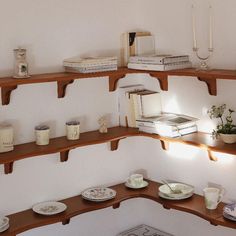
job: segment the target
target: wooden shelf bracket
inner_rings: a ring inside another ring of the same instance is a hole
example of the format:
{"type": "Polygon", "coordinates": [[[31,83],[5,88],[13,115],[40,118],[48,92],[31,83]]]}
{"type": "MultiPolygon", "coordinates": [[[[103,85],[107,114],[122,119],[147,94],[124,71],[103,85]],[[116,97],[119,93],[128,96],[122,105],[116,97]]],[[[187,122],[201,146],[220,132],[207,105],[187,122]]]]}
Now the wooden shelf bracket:
{"type": "Polygon", "coordinates": [[[156,72],[153,72],[149,73],[151,77],[155,77],[159,82],[161,90],[166,91],[168,91],[168,74],[161,74],[160,76],[160,72],[154,73],[156,72]]]}
{"type": "Polygon", "coordinates": [[[118,80],[119,80],[125,77],[126,75],[126,73],[121,73],[123,74],[120,74],[116,75],[118,74],[110,75],[109,78],[109,91],[111,92],[116,90],[117,86],[117,84],[118,80]]]}
{"type": "Polygon", "coordinates": [[[7,105],[11,102],[10,101],[11,92],[17,88],[17,85],[13,85],[15,86],[11,86],[1,87],[1,93],[2,105],[7,105]]]}
{"type": "Polygon", "coordinates": [[[120,206],[120,202],[116,203],[112,206],[114,210],[115,209],[118,209],[120,206]]]}
{"type": "Polygon", "coordinates": [[[4,173],[7,174],[11,174],[13,171],[13,166],[14,162],[8,162],[10,163],[5,163],[4,166],[4,173]]]}
{"type": "Polygon", "coordinates": [[[62,225],[68,225],[70,223],[70,219],[66,219],[62,221],[62,225]]]}
{"type": "Polygon", "coordinates": [[[217,161],[218,159],[214,156],[210,150],[207,150],[209,159],[212,161],[217,161]]]}
{"type": "Polygon", "coordinates": [[[116,140],[110,142],[110,147],[111,151],[116,151],[118,148],[120,139],[116,140]]]}
{"type": "Polygon", "coordinates": [[[215,96],[217,95],[217,82],[216,78],[210,78],[198,77],[198,80],[206,83],[207,85],[209,94],[215,96]]]}
{"type": "Polygon", "coordinates": [[[60,152],[60,161],[63,162],[67,162],[68,161],[69,153],[70,150],[65,150],[67,151],[60,152]]]}
{"type": "Polygon", "coordinates": [[[57,81],[58,97],[59,98],[64,98],[66,93],[66,89],[68,85],[73,83],[75,81],[73,80],[68,80],[66,81],[57,81]]]}
{"type": "Polygon", "coordinates": [[[169,149],[169,142],[162,140],[160,140],[161,144],[163,150],[168,151],[169,149]]]}

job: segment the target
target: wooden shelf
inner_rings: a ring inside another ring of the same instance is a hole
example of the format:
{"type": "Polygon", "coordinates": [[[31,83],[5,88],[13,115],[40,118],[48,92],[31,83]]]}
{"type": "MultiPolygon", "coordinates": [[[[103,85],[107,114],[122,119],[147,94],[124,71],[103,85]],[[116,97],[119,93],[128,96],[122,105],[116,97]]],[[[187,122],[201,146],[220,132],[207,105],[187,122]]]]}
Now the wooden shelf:
{"type": "Polygon", "coordinates": [[[61,162],[64,162],[68,160],[69,152],[71,150],[79,147],[97,144],[111,142],[111,151],[117,150],[119,140],[135,134],[138,134],[138,130],[136,129],[121,127],[115,127],[109,129],[108,133],[102,134],[97,131],[92,131],[80,134],[80,140],[69,140],[65,137],[61,137],[50,139],[49,145],[43,146],[36,145],[36,143],[34,142],[17,145],[14,146],[14,150],[10,152],[0,154],[0,164],[4,164],[6,174],[12,173],[13,169],[13,164],[15,161],[31,157],[49,154],[56,153],[60,153],[61,162]]]}
{"type": "Polygon", "coordinates": [[[213,95],[217,95],[217,79],[221,79],[236,80],[236,71],[232,70],[221,70],[199,71],[195,69],[185,69],[169,71],[156,71],[134,70],[126,68],[120,68],[116,71],[103,72],[89,73],[68,73],[64,72],[58,73],[53,73],[33,75],[29,78],[25,79],[17,79],[10,77],[6,77],[0,78],[0,82],[2,101],[2,105],[8,105],[10,102],[10,98],[12,91],[16,89],[19,85],[28,84],[40,83],[53,82],[57,82],[58,98],[63,98],[66,93],[66,89],[68,85],[73,83],[75,79],[98,78],[109,77],[109,91],[115,91],[118,81],[126,76],[126,74],[148,74],[158,80],[160,84],[161,89],[168,92],[168,76],[190,76],[197,77],[201,81],[205,82],[208,88],[209,94],[213,95]]]}
{"type": "Polygon", "coordinates": [[[210,159],[215,161],[217,160],[211,152],[217,152],[231,154],[236,155],[236,144],[226,144],[219,140],[212,139],[211,135],[206,133],[200,132],[195,133],[186,135],[179,138],[175,138],[163,137],[156,134],[152,134],[141,132],[136,128],[127,128],[118,126],[118,127],[109,128],[107,134],[102,134],[97,131],[92,131],[80,134],[80,140],[70,141],[65,138],[67,137],[62,137],[54,138],[50,140],[50,144],[46,146],[38,146],[34,142],[17,145],[15,145],[14,150],[10,152],[0,154],[0,164],[4,164],[5,175],[13,172],[13,164],[14,162],[22,159],[50,154],[55,153],[60,153],[60,158],[61,162],[67,161],[69,156],[69,151],[76,148],[84,146],[93,145],[97,144],[110,142],[111,151],[114,151],[118,149],[118,145],[120,140],[127,137],[138,136],[142,136],[157,139],[161,141],[162,147],[166,151],[169,147],[169,143],[173,142],[178,143],[195,146],[207,151],[210,159]]]}
{"type": "Polygon", "coordinates": [[[120,203],[126,200],[134,198],[144,198],[149,199],[161,204],[165,209],[174,209],[192,214],[200,217],[208,221],[213,225],[219,225],[236,229],[236,223],[224,219],[222,215],[224,204],[220,203],[218,208],[215,210],[207,210],[205,207],[204,199],[202,196],[195,194],[190,198],[188,199],[177,201],[166,200],[159,197],[158,194],[159,183],[149,180],[148,179],[149,185],[147,188],[136,190],[129,189],[124,186],[124,184],[120,184],[110,187],[118,192],[114,199],[104,202],[97,203],[88,201],[83,199],[80,195],[62,200],[61,202],[65,203],[67,206],[67,210],[64,212],[57,215],[51,216],[45,216],[39,215],[35,213],[30,209],[10,215],[8,216],[10,220],[10,228],[6,231],[0,234],[3,236],[14,236],[25,231],[42,226],[47,225],[53,224],[58,222],[62,222],[62,224],[68,224],[71,218],[84,213],[93,211],[113,206],[114,209],[120,207],[120,203]]]}

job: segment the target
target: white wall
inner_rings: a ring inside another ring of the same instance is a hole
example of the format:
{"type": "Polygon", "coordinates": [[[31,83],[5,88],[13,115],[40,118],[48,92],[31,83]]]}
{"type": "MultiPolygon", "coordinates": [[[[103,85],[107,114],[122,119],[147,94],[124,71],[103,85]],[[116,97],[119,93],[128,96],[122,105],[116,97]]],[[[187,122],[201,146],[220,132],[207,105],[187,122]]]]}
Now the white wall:
{"type": "MultiPolygon", "coordinates": [[[[107,55],[119,54],[120,36],[122,32],[137,29],[150,30],[156,37],[158,52],[185,53],[192,55],[192,60],[197,62],[191,50],[192,46],[191,23],[191,1],[187,0],[118,0],[102,0],[98,1],[84,0],[43,0],[20,0],[2,0],[0,4],[0,76],[12,74],[13,56],[12,49],[20,45],[27,48],[31,73],[62,71],[61,63],[64,58],[76,55],[107,55]]],[[[199,194],[209,181],[221,184],[227,189],[225,200],[236,199],[235,178],[235,157],[222,155],[217,163],[209,162],[207,155],[203,150],[183,145],[171,145],[170,151],[164,153],[158,141],[139,137],[126,139],[121,141],[118,151],[110,152],[107,144],[84,147],[71,151],[69,161],[65,163],[60,163],[58,154],[18,161],[14,166],[14,172],[10,175],[4,175],[2,165],[0,171],[0,183],[1,189],[0,214],[8,214],[29,208],[34,204],[45,200],[60,199],[79,194],[84,188],[103,184],[108,185],[124,181],[131,172],[141,168],[146,169],[150,178],[159,181],[164,178],[174,179],[194,184],[199,194]]],[[[97,119],[100,115],[110,114],[112,118],[111,126],[117,124],[117,92],[108,93],[108,78],[75,81],[68,89],[65,99],[57,99],[56,87],[54,83],[21,86],[12,93],[11,102],[9,106],[0,106],[0,122],[9,121],[14,125],[16,132],[16,143],[22,143],[34,140],[33,127],[42,122],[48,122],[52,128],[52,136],[60,136],[64,134],[64,123],[71,118],[79,117],[82,123],[82,131],[98,129],[97,119]]],[[[179,236],[221,235],[230,236],[235,235],[234,230],[222,227],[215,227],[195,216],[181,212],[164,210],[160,205],[143,199],[125,201],[118,210],[106,209],[81,215],[72,219],[71,224],[64,226],[57,224],[44,227],[26,232],[21,235],[76,235],[87,236],[95,233],[100,236],[112,236],[121,231],[141,223],[146,223],[179,236]]],[[[195,78],[180,78],[170,77],[169,82],[169,91],[162,93],[164,107],[166,111],[174,110],[201,118],[200,129],[209,132],[212,125],[204,112],[213,104],[227,103],[230,107],[236,109],[234,102],[236,83],[232,81],[218,81],[218,97],[208,96],[206,85],[195,78]]],[[[216,67],[235,69],[235,48],[236,34],[234,24],[236,17],[234,11],[236,4],[234,0],[221,1],[212,0],[214,15],[214,53],[210,64],[216,67]]],[[[207,26],[203,24],[207,19],[208,2],[201,0],[195,1],[197,12],[198,41],[203,54],[207,47],[207,26]]],[[[149,77],[131,75],[119,83],[143,82],[148,87],[160,90],[156,80],[149,77]]]]}

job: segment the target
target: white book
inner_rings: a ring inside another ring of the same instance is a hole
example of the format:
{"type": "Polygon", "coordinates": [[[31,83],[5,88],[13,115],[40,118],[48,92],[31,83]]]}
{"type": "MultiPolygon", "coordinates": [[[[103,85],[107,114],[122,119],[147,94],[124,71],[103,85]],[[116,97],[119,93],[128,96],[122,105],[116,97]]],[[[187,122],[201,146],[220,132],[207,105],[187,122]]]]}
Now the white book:
{"type": "Polygon", "coordinates": [[[87,67],[102,66],[116,65],[118,64],[117,60],[114,60],[110,61],[101,62],[87,63],[81,63],[69,62],[65,62],[64,60],[63,65],[63,66],[68,67],[76,67],[74,68],[81,67],[87,67]]]}
{"type": "Polygon", "coordinates": [[[192,63],[190,62],[180,62],[182,63],[177,63],[162,65],[155,64],[151,64],[133,63],[128,63],[128,68],[133,69],[139,70],[156,71],[164,71],[180,69],[190,68],[192,67],[192,63]]]}
{"type": "Polygon", "coordinates": [[[159,65],[166,64],[182,62],[188,62],[189,60],[189,56],[187,55],[171,55],[165,54],[167,55],[149,54],[151,55],[136,56],[132,56],[129,58],[129,62],[131,63],[135,63],[152,64],[161,64],[159,65]]]}
{"type": "Polygon", "coordinates": [[[140,97],[141,102],[142,116],[145,117],[153,117],[158,115],[161,114],[162,110],[161,100],[161,96],[160,93],[156,92],[155,93],[147,94],[141,94],[140,97]]]}
{"type": "Polygon", "coordinates": [[[87,64],[103,62],[116,61],[117,61],[117,57],[116,56],[113,56],[109,57],[88,57],[84,58],[78,57],[73,57],[66,59],[63,60],[63,62],[74,63],[82,63],[86,64],[87,62],[87,64]]]}
{"type": "Polygon", "coordinates": [[[118,92],[118,100],[119,118],[119,122],[121,126],[125,126],[127,125],[130,127],[136,127],[133,125],[135,125],[133,121],[131,120],[130,103],[130,99],[129,94],[132,92],[136,91],[140,91],[144,89],[144,85],[140,84],[136,84],[138,85],[132,85],[119,87],[118,92]]]}
{"type": "Polygon", "coordinates": [[[155,40],[154,36],[137,36],[135,39],[135,55],[144,55],[151,54],[155,53],[155,40]]]}

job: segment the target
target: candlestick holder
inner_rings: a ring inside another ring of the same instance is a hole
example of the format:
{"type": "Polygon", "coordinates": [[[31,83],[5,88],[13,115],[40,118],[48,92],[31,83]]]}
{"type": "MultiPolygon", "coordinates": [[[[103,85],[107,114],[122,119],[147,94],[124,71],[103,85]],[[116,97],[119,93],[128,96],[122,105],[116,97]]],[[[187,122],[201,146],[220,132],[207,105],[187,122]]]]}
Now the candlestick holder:
{"type": "Polygon", "coordinates": [[[195,47],[194,46],[193,50],[195,53],[197,57],[200,61],[200,64],[198,68],[196,69],[199,70],[208,70],[210,69],[207,63],[207,62],[212,54],[213,52],[213,48],[208,48],[208,52],[209,52],[208,56],[204,57],[201,57],[199,54],[199,48],[195,47]]]}

